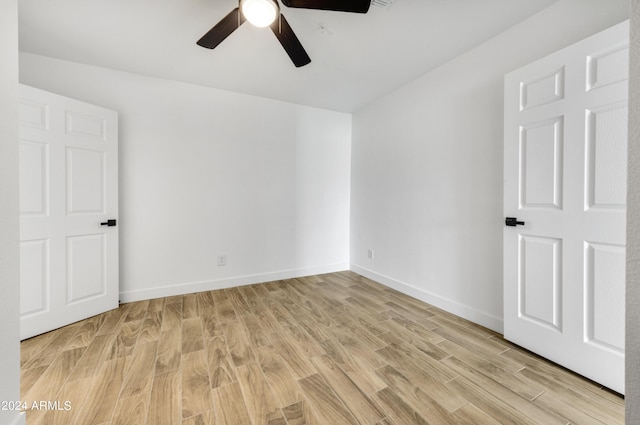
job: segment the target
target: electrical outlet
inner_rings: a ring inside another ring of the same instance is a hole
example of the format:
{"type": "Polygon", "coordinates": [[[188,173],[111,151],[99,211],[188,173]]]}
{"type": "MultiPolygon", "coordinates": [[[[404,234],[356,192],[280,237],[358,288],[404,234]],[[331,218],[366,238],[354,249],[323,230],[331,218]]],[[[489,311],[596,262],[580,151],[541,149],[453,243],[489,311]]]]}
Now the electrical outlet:
{"type": "Polygon", "coordinates": [[[373,249],[368,249],[367,255],[369,259],[373,260],[374,258],[374,253],[373,249]]]}
{"type": "Polygon", "coordinates": [[[217,266],[226,266],[227,262],[227,260],[226,255],[219,255],[217,258],[217,266]]]}

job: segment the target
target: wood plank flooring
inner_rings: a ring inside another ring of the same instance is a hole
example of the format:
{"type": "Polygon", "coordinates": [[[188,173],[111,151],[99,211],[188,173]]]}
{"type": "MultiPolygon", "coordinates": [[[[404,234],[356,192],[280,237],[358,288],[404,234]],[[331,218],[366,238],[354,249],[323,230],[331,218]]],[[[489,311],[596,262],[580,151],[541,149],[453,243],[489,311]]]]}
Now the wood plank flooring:
{"type": "Polygon", "coordinates": [[[27,410],[27,425],[63,424],[68,425],[277,425],[540,424],[624,424],[624,400],[618,395],[503,340],[500,335],[350,272],[330,274],[125,304],[118,309],[21,342],[22,399],[30,408],[33,402],[59,402],[44,408],[27,410]]]}

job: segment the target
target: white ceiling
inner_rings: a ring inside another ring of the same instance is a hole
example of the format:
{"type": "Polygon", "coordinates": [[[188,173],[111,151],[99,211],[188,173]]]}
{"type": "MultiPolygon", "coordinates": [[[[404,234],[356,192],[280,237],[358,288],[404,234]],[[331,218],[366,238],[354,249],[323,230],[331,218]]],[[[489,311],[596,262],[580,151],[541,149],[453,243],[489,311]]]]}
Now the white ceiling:
{"type": "Polygon", "coordinates": [[[180,81],[338,111],[351,112],[464,52],[521,21],[558,0],[397,0],[390,8],[372,7],[366,15],[288,8],[282,5],[282,11],[312,59],[311,65],[296,69],[269,29],[256,29],[246,22],[213,51],[196,46],[196,41],[232,9],[237,6],[237,0],[19,0],[20,50],[82,63],[180,81]]]}

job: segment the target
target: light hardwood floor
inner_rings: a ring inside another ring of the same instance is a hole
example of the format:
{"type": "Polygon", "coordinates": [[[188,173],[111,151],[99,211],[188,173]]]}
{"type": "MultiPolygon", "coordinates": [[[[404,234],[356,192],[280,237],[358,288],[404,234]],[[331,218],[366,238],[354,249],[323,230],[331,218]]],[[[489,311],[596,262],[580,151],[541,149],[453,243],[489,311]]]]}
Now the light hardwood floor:
{"type": "Polygon", "coordinates": [[[101,425],[143,424],[152,425],[334,425],[351,424],[392,425],[425,424],[609,424],[624,424],[623,398],[521,349],[502,339],[498,334],[350,272],[344,272],[125,304],[121,308],[22,342],[22,399],[30,406],[33,401],[59,401],[59,410],[27,410],[27,424],[101,425]]]}

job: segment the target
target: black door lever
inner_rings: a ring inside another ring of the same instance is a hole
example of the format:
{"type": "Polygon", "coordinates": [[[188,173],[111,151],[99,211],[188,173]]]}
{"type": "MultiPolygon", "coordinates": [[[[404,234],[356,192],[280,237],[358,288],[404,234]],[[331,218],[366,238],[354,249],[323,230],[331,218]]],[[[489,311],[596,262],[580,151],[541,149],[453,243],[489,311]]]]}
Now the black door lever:
{"type": "Polygon", "coordinates": [[[525,222],[523,221],[517,221],[517,218],[513,217],[506,217],[505,222],[506,226],[510,226],[514,227],[518,225],[525,225],[525,222]]]}
{"type": "Polygon", "coordinates": [[[101,222],[100,225],[105,226],[111,227],[116,226],[116,219],[109,219],[105,222],[101,222]]]}

